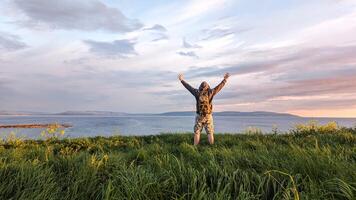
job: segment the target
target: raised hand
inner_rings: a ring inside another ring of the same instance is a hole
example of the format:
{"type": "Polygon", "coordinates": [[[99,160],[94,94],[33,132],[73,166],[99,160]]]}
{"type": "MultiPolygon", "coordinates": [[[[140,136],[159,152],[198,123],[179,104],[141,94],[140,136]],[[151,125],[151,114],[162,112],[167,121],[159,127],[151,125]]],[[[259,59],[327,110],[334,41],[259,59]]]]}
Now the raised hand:
{"type": "Polygon", "coordinates": [[[226,81],[230,76],[230,74],[229,73],[225,73],[224,78],[226,81]]]}
{"type": "Polygon", "coordinates": [[[184,75],[180,73],[178,76],[178,79],[181,81],[184,79],[183,76],[184,75]]]}

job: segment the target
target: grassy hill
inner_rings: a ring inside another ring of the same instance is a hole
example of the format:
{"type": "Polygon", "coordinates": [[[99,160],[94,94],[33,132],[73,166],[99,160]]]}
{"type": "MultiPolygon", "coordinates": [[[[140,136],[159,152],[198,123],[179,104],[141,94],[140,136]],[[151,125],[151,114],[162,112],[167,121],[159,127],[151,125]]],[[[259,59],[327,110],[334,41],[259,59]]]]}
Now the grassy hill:
{"type": "Polygon", "coordinates": [[[299,126],[287,134],[272,134],[262,135],[251,132],[237,135],[216,134],[216,145],[209,146],[204,135],[200,146],[192,146],[192,134],[170,134],[153,136],[133,137],[116,136],[107,138],[102,137],[69,139],[57,139],[64,132],[50,128],[43,136],[50,136],[43,140],[20,140],[12,136],[0,144],[0,199],[143,199],[355,199],[356,175],[356,129],[337,127],[334,123],[322,126],[311,124],[299,126]]]}

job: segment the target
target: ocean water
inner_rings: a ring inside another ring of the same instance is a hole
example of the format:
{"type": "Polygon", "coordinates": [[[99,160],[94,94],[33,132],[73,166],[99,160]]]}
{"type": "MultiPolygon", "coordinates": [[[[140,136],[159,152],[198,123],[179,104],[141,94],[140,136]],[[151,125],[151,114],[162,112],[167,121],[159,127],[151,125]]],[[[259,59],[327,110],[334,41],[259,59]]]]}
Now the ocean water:
{"type": "MultiPolygon", "coordinates": [[[[194,116],[67,116],[52,116],[0,116],[0,124],[20,124],[43,123],[67,123],[72,125],[72,127],[65,129],[67,137],[105,136],[118,135],[145,135],[166,133],[187,132],[193,132],[194,120],[194,116]]],[[[215,133],[240,133],[251,127],[256,127],[267,133],[271,131],[273,127],[277,127],[280,132],[289,131],[296,123],[305,123],[311,120],[317,120],[321,125],[331,121],[336,121],[340,126],[352,127],[356,126],[356,118],[308,118],[286,117],[257,117],[225,116],[214,116],[215,133]]],[[[4,138],[12,132],[15,132],[16,136],[28,138],[40,138],[40,132],[44,129],[0,129],[0,137],[4,138]]]]}

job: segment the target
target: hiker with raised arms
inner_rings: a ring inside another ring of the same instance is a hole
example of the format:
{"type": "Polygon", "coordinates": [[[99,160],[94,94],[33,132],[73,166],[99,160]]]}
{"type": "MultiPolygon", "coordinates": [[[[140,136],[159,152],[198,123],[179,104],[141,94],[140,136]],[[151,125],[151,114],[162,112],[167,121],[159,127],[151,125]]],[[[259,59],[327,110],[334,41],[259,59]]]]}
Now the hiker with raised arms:
{"type": "Polygon", "coordinates": [[[211,89],[208,83],[204,81],[200,84],[199,89],[194,88],[185,81],[182,74],[178,74],[178,78],[186,89],[195,97],[196,101],[196,113],[194,129],[194,145],[198,145],[200,140],[200,135],[203,128],[204,128],[208,136],[208,140],[210,144],[214,144],[214,128],[212,112],[213,107],[212,106],[212,101],[214,96],[222,89],[230,75],[226,73],[223,80],[215,88],[211,89]]]}

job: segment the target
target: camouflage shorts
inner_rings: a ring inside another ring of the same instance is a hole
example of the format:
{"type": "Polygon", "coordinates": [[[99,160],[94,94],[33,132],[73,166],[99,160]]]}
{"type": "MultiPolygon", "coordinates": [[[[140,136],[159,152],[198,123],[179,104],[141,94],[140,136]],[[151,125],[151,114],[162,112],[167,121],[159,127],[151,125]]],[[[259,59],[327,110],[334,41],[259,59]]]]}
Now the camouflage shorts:
{"type": "Polygon", "coordinates": [[[213,118],[212,114],[209,114],[205,116],[201,116],[197,114],[195,120],[194,133],[199,135],[204,127],[207,134],[212,134],[214,133],[214,129],[213,118]]]}

